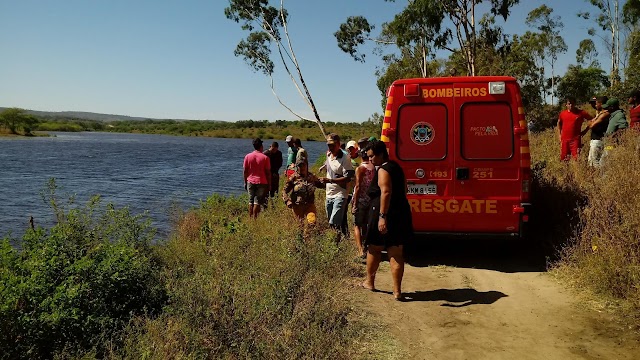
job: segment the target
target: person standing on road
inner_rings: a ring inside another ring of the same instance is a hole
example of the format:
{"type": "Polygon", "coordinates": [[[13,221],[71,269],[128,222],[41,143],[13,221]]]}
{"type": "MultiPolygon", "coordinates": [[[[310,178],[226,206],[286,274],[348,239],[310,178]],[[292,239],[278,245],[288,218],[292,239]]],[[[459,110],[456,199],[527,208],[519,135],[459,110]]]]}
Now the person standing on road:
{"type": "Polygon", "coordinates": [[[601,167],[601,160],[604,149],[604,140],[603,140],[609,121],[610,113],[602,107],[609,99],[605,96],[600,97],[594,98],[594,101],[589,103],[596,109],[596,115],[586,128],[591,130],[590,150],[588,156],[588,165],[591,167],[601,167]]]}
{"type": "Polygon", "coordinates": [[[354,234],[356,246],[358,250],[358,256],[366,260],[366,252],[363,241],[367,233],[368,217],[370,201],[367,191],[375,175],[375,167],[369,160],[365,150],[361,150],[361,155],[362,161],[361,165],[356,168],[353,197],[351,211],[354,215],[354,234]]]}
{"type": "Polygon", "coordinates": [[[288,146],[287,153],[287,160],[286,164],[285,173],[286,178],[289,178],[295,171],[295,165],[296,151],[294,143],[294,139],[292,135],[288,135],[285,140],[288,146]]]}
{"type": "Polygon", "coordinates": [[[271,176],[270,161],[268,157],[263,154],[263,147],[261,138],[255,138],[253,142],[254,151],[245,156],[243,164],[243,178],[244,186],[249,195],[249,212],[250,218],[256,219],[260,211],[260,206],[264,203],[264,199],[270,186],[271,176]]]}
{"type": "Polygon", "coordinates": [[[375,278],[381,259],[381,252],[386,249],[390,261],[393,284],[393,293],[395,300],[400,301],[404,300],[401,288],[404,270],[403,246],[413,235],[411,211],[407,198],[407,189],[406,178],[400,165],[394,161],[390,160],[385,143],[381,141],[374,141],[366,148],[367,155],[377,170],[367,192],[371,200],[370,207],[368,228],[365,243],[368,249],[366,272],[366,279],[363,285],[366,289],[375,290],[375,278]]]}
{"type": "Polygon", "coordinates": [[[270,160],[271,172],[271,180],[269,192],[269,198],[273,198],[278,191],[279,183],[279,169],[282,167],[283,161],[282,153],[279,149],[279,143],[274,141],[271,145],[269,149],[265,150],[264,153],[270,160]]]}
{"type": "Polygon", "coordinates": [[[593,118],[590,114],[576,107],[576,98],[571,96],[566,98],[566,110],[562,111],[559,115],[557,126],[561,147],[561,152],[560,157],[562,161],[569,160],[569,153],[573,159],[577,160],[581,145],[581,137],[584,133],[582,130],[582,126],[585,121],[593,118]]]}
{"type": "MultiPolygon", "coordinates": [[[[359,154],[358,155],[359,150],[356,142],[352,140],[347,143],[345,149],[343,149],[349,156],[351,160],[351,165],[355,171],[359,165],[356,159],[358,158],[359,154]]],[[[341,226],[341,230],[343,235],[347,236],[349,232],[348,225],[348,215],[349,211],[345,211],[343,215],[341,226]]],[[[351,204],[353,198],[354,184],[354,178],[347,183],[347,191],[348,195],[347,202],[347,206],[351,204]]]]}
{"type": "Polygon", "coordinates": [[[354,170],[351,164],[349,155],[340,148],[340,138],[336,133],[332,133],[327,136],[327,144],[329,151],[325,163],[327,177],[320,178],[321,183],[326,185],[326,198],[325,205],[330,227],[338,232],[338,236],[337,241],[340,241],[341,227],[343,217],[348,205],[347,201],[348,195],[347,184],[354,175],[354,170]]]}

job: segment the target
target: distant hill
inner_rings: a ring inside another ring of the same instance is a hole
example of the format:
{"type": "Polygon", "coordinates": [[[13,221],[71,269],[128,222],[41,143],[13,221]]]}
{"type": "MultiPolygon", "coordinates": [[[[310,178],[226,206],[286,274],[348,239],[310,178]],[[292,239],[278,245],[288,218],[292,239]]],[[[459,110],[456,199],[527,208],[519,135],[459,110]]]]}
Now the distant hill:
{"type": "MultiPolygon", "coordinates": [[[[190,119],[159,119],[153,118],[135,117],[123,115],[105,114],[88,112],[70,111],[54,112],[30,110],[25,109],[26,112],[35,116],[43,118],[73,119],[105,122],[114,121],[136,121],[153,120],[158,121],[165,120],[186,121],[190,119]]],[[[4,111],[7,107],[0,107],[0,112],[4,111]]],[[[220,120],[207,120],[210,121],[222,121],[220,120]]]]}

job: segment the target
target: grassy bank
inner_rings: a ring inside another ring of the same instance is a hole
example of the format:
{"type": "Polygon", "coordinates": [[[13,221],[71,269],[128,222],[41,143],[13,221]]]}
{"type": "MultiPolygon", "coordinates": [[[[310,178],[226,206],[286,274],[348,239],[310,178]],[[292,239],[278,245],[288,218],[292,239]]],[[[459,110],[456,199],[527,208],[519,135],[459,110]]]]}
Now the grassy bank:
{"type": "Polygon", "coordinates": [[[589,146],[587,140],[579,161],[567,163],[559,161],[559,145],[556,133],[551,130],[531,135],[531,150],[535,180],[534,193],[537,211],[536,218],[539,238],[555,248],[559,259],[554,266],[555,273],[580,288],[587,289],[606,303],[612,304],[637,327],[640,323],[640,161],[637,149],[639,138],[637,134],[627,133],[622,139],[621,143],[610,152],[602,169],[591,169],[585,164],[589,146]]]}
{"type": "Polygon", "coordinates": [[[256,221],[248,221],[246,199],[213,195],[195,209],[176,216],[175,230],[169,239],[154,244],[152,231],[143,217],[130,215],[127,210],[101,205],[97,198],[85,207],[65,210],[60,201],[51,200],[60,223],[51,229],[27,230],[21,249],[13,249],[5,239],[0,250],[0,358],[96,357],[101,358],[308,358],[343,359],[364,357],[363,339],[373,339],[371,328],[365,327],[361,313],[353,308],[352,277],[361,275],[362,268],[354,262],[352,245],[344,242],[337,248],[331,233],[322,221],[305,236],[281,201],[256,221]]]}

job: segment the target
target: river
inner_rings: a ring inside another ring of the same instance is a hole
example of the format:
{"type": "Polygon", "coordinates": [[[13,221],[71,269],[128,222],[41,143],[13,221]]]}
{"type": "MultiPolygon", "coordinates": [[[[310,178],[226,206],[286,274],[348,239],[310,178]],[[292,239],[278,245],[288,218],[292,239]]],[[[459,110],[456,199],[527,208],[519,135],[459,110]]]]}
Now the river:
{"type": "MultiPolygon", "coordinates": [[[[65,201],[74,194],[76,204],[83,205],[94,195],[100,195],[104,203],[111,202],[117,207],[129,207],[133,215],[148,211],[154,227],[158,229],[160,236],[169,233],[171,213],[177,208],[185,209],[194,206],[214,193],[229,195],[243,193],[242,178],[242,164],[244,156],[253,149],[250,139],[233,139],[136,134],[84,132],[79,133],[51,133],[51,137],[16,138],[0,137],[0,238],[10,234],[14,238],[21,237],[28,225],[30,216],[34,217],[35,224],[47,227],[53,225],[53,212],[43,200],[42,195],[50,178],[55,178],[60,198],[65,201]]],[[[302,141],[312,164],[327,146],[322,142],[302,141]]],[[[284,140],[277,140],[285,157],[287,148],[284,140]]],[[[274,140],[264,140],[265,148],[274,140]]]]}

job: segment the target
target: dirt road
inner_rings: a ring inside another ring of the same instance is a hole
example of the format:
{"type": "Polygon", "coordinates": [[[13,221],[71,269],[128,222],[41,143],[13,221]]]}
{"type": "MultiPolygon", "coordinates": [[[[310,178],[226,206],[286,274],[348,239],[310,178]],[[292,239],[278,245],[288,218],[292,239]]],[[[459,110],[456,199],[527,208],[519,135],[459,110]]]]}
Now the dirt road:
{"type": "Polygon", "coordinates": [[[393,300],[388,261],[382,264],[376,280],[377,293],[361,289],[364,304],[377,314],[405,353],[398,357],[412,359],[640,359],[640,347],[636,338],[611,319],[610,315],[595,310],[581,301],[575,292],[565,288],[544,271],[544,261],[528,255],[518,255],[516,251],[502,251],[497,243],[487,247],[481,243],[452,243],[446,246],[439,245],[421,249],[410,258],[405,270],[403,290],[409,301],[399,302],[393,300]]]}

